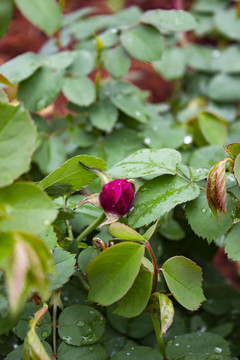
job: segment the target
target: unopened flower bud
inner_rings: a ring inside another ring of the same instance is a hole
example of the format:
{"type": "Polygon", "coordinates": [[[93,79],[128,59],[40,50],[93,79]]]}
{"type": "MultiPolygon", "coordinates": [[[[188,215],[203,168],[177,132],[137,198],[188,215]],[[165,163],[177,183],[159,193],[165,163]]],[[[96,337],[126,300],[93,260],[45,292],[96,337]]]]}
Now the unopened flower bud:
{"type": "Polygon", "coordinates": [[[135,195],[131,183],[125,179],[117,179],[107,183],[103,188],[99,196],[100,205],[106,213],[114,214],[120,216],[125,215],[130,209],[132,205],[135,195]]]}

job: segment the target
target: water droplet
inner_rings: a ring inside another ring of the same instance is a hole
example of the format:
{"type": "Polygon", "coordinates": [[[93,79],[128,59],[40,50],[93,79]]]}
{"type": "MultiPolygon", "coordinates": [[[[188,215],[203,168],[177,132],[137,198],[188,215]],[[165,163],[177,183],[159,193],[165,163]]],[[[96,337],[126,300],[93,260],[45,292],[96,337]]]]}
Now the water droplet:
{"type": "Polygon", "coordinates": [[[41,337],[45,339],[49,336],[49,335],[48,331],[45,330],[41,332],[41,337]]]}
{"type": "Polygon", "coordinates": [[[40,327],[41,325],[41,323],[39,322],[37,322],[37,327],[40,327]]]}
{"type": "Polygon", "coordinates": [[[47,225],[51,225],[50,224],[49,220],[44,220],[44,225],[49,226],[47,225]]]}
{"type": "Polygon", "coordinates": [[[13,344],[13,348],[15,349],[18,348],[19,345],[17,344],[13,344]]]}
{"type": "Polygon", "coordinates": [[[64,296],[63,299],[64,301],[68,301],[69,299],[69,297],[68,296],[64,296]]]}
{"type": "Polygon", "coordinates": [[[141,117],[141,112],[140,111],[136,111],[135,114],[135,115],[139,117],[140,115],[141,117]]]}
{"type": "Polygon", "coordinates": [[[91,352],[94,350],[93,347],[89,347],[88,350],[91,352]]]}
{"type": "Polygon", "coordinates": [[[176,343],[175,346],[179,346],[179,343],[176,343]]]}
{"type": "Polygon", "coordinates": [[[144,139],[144,143],[147,145],[149,145],[151,143],[151,139],[147,137],[147,138],[144,139]]]}
{"type": "Polygon", "coordinates": [[[215,354],[216,353],[221,353],[222,352],[222,348],[216,347],[214,349],[215,354]]]}
{"type": "Polygon", "coordinates": [[[78,321],[76,325],[79,327],[81,327],[85,325],[85,322],[81,321],[79,321],[79,323],[78,321]]]}
{"type": "Polygon", "coordinates": [[[92,310],[89,311],[90,314],[94,314],[95,312],[92,310]]]}
{"type": "Polygon", "coordinates": [[[111,33],[117,33],[118,31],[118,29],[114,28],[112,30],[111,28],[111,33]]]}
{"type": "Polygon", "coordinates": [[[128,352],[125,354],[128,356],[131,354],[128,352]]]}
{"type": "Polygon", "coordinates": [[[186,144],[190,144],[191,143],[193,139],[192,136],[188,135],[184,137],[184,143],[186,144]]]}
{"type": "Polygon", "coordinates": [[[134,347],[131,347],[131,350],[134,350],[134,347]]]}
{"type": "Polygon", "coordinates": [[[202,213],[206,213],[207,211],[207,209],[203,208],[201,210],[202,213]]]}
{"type": "Polygon", "coordinates": [[[187,347],[189,348],[190,346],[188,343],[187,347]]]}

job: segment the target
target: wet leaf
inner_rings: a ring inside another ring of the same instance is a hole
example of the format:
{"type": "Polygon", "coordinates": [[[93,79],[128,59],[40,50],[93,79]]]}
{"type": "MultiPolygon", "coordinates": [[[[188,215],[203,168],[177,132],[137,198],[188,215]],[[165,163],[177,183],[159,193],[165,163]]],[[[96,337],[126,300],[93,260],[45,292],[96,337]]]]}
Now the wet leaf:
{"type": "Polygon", "coordinates": [[[177,336],[175,339],[171,340],[167,343],[166,352],[167,358],[170,360],[176,360],[182,357],[187,358],[191,358],[204,360],[213,359],[220,359],[218,356],[225,360],[230,360],[230,351],[228,342],[219,336],[211,333],[199,333],[195,333],[177,336]]]}
{"type": "Polygon", "coordinates": [[[199,187],[193,183],[188,183],[183,179],[177,176],[165,175],[146,182],[138,191],[134,200],[133,206],[134,208],[129,217],[129,225],[135,227],[139,227],[147,225],[156,220],[172,209],[177,205],[194,199],[199,196],[199,187]]]}
{"type": "Polygon", "coordinates": [[[102,336],[104,332],[105,324],[105,319],[101,313],[93,308],[88,306],[80,305],[73,305],[68,307],[63,310],[59,317],[58,326],[58,332],[61,339],[67,344],[76,346],[80,346],[93,344],[97,342],[102,336]]]}
{"type": "Polygon", "coordinates": [[[180,153],[173,149],[144,149],[136,152],[125,159],[116,164],[108,173],[115,178],[122,177],[131,178],[144,177],[142,176],[152,175],[175,174],[179,166],[181,161],[181,157],[180,153]]]}

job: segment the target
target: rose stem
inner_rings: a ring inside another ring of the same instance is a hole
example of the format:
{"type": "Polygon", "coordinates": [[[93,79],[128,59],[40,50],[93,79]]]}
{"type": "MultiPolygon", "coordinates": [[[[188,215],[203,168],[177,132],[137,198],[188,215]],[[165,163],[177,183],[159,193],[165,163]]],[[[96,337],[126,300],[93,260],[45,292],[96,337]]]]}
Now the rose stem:
{"type": "Polygon", "coordinates": [[[149,241],[145,243],[145,245],[147,248],[149,252],[153,263],[154,269],[154,279],[153,284],[152,293],[155,293],[156,292],[158,276],[159,269],[158,268],[155,256],[150,245],[149,241]]]}
{"type": "Polygon", "coordinates": [[[165,346],[164,341],[162,336],[160,327],[159,320],[157,316],[157,312],[155,312],[154,313],[153,308],[150,312],[151,317],[155,333],[156,337],[158,343],[159,351],[164,358],[165,358],[165,346]]]}
{"type": "Polygon", "coordinates": [[[77,238],[77,243],[79,243],[83,240],[92,232],[102,223],[105,218],[105,213],[103,212],[98,218],[83,231],[77,238]]]}
{"type": "Polygon", "coordinates": [[[57,320],[57,307],[58,299],[60,294],[60,290],[57,290],[54,295],[53,304],[53,320],[52,324],[53,330],[53,357],[57,358],[57,351],[56,338],[57,320]]]}

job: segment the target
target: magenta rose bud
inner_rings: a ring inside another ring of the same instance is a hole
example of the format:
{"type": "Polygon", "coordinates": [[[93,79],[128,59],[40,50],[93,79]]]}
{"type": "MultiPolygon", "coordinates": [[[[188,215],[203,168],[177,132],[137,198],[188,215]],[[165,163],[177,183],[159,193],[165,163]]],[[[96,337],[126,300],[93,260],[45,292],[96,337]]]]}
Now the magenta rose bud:
{"type": "Polygon", "coordinates": [[[125,179],[117,179],[107,183],[102,189],[99,197],[101,208],[107,213],[115,214],[121,216],[125,215],[130,209],[132,205],[135,195],[130,182],[125,179]]]}

